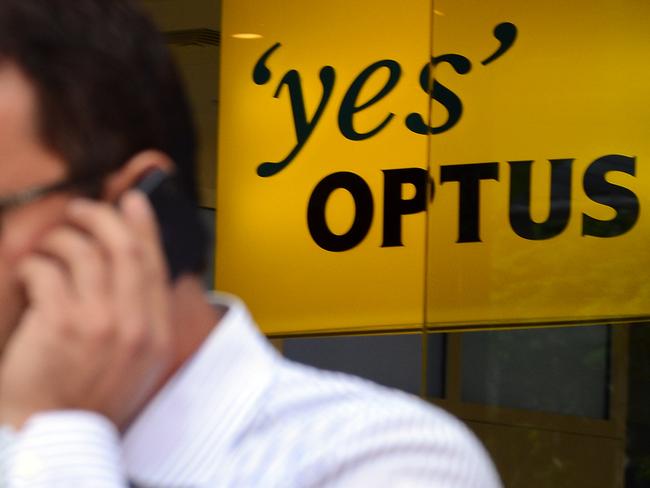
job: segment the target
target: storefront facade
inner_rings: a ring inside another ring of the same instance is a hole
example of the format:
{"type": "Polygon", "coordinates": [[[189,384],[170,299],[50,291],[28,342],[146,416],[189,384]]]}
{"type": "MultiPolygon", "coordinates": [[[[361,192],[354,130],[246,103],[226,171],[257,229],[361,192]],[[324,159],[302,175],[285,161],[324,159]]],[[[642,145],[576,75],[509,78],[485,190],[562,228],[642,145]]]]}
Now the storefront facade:
{"type": "Polygon", "coordinates": [[[488,447],[506,486],[637,487],[650,485],[650,345],[649,218],[644,210],[650,203],[650,139],[644,134],[650,106],[650,70],[644,62],[650,50],[650,6],[638,0],[559,3],[509,1],[316,2],[232,0],[197,2],[192,10],[173,0],[145,1],[166,34],[188,82],[204,144],[200,172],[202,205],[217,234],[212,286],[242,296],[262,328],[288,357],[327,368],[348,371],[423,397],[462,418],[488,447]]]}

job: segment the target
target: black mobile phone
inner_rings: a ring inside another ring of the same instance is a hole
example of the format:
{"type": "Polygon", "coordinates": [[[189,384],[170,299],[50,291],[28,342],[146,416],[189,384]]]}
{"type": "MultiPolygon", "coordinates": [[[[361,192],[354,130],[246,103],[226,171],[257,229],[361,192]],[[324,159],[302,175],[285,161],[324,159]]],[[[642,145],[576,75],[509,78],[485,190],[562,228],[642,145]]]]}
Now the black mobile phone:
{"type": "Polygon", "coordinates": [[[160,230],[162,245],[166,258],[171,280],[174,281],[180,275],[187,272],[192,273],[200,273],[205,265],[207,238],[207,232],[200,219],[198,209],[182,190],[174,175],[158,169],[152,169],[135,186],[147,195],[155,212],[160,230]]]}

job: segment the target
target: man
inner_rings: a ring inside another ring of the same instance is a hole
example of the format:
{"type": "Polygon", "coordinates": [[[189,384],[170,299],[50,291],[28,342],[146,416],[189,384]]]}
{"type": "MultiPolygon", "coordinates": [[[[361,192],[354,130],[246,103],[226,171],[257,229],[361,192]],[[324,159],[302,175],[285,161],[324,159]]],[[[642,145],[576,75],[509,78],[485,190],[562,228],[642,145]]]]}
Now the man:
{"type": "Polygon", "coordinates": [[[0,4],[0,334],[3,352],[0,367],[0,485],[12,487],[63,487],[362,486],[499,486],[499,481],[483,449],[458,421],[417,399],[345,375],[323,372],[285,361],[265,341],[238,300],[218,294],[206,299],[197,264],[172,281],[169,276],[154,214],[142,193],[130,189],[155,168],[176,174],[189,195],[193,194],[193,131],[184,96],[162,40],[149,22],[129,0],[3,0],[0,4]]]}

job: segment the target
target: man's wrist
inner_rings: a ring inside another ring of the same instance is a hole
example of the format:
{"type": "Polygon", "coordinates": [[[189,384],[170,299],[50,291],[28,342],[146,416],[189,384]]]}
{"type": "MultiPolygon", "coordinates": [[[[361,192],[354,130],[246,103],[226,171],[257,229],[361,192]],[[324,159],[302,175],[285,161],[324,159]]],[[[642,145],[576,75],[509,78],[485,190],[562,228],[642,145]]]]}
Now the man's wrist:
{"type": "Polygon", "coordinates": [[[29,402],[10,400],[10,395],[3,390],[0,394],[2,401],[0,404],[0,426],[7,426],[12,428],[17,432],[21,430],[30,418],[36,415],[48,412],[61,411],[65,410],[59,407],[55,402],[49,401],[45,398],[31,398],[29,402]]]}
{"type": "Polygon", "coordinates": [[[0,408],[0,425],[16,432],[22,428],[31,416],[38,412],[35,411],[29,411],[25,410],[21,411],[4,406],[0,408]]]}

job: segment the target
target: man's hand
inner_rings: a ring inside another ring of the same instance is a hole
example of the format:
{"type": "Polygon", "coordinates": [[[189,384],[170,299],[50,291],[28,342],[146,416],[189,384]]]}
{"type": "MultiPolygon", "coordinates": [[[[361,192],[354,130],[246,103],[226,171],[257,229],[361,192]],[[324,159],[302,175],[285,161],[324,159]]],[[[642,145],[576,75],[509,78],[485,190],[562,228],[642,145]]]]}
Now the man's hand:
{"type": "Polygon", "coordinates": [[[29,306],[7,348],[0,364],[0,422],[20,428],[31,415],[48,410],[77,409],[93,411],[105,416],[123,429],[152,393],[171,362],[170,287],[153,211],[142,193],[131,191],[122,198],[119,211],[108,204],[82,200],[73,200],[68,212],[71,225],[58,227],[45,236],[35,253],[25,258],[18,269],[29,297],[29,306]]]}

